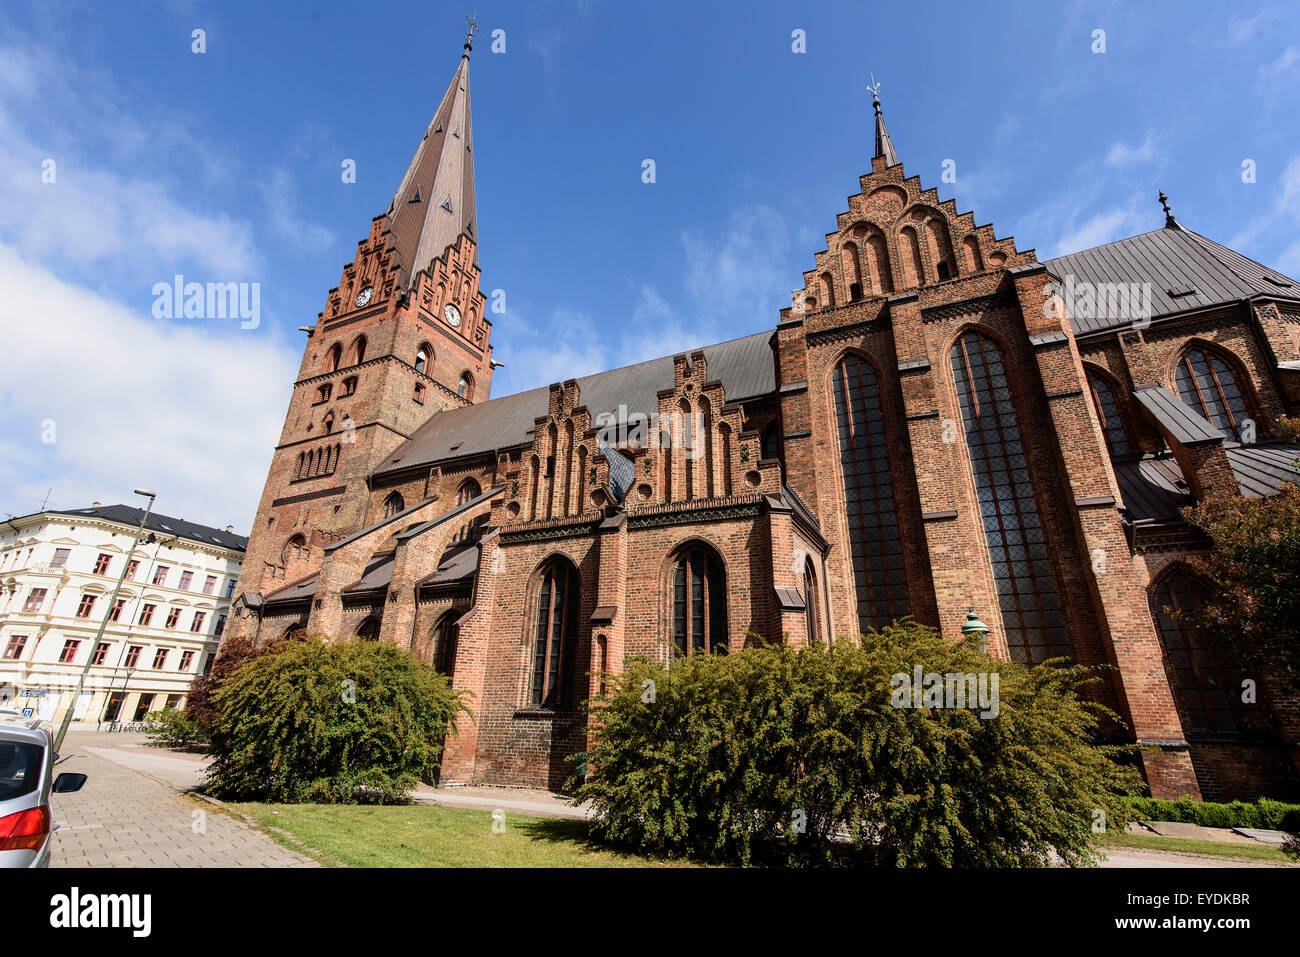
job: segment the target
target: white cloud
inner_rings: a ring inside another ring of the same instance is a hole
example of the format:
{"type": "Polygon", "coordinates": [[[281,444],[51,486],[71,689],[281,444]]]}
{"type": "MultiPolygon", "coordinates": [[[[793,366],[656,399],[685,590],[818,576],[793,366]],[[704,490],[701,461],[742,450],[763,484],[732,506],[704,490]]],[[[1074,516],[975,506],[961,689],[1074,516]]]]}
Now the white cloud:
{"type": "Polygon", "coordinates": [[[1108,151],[1105,160],[1107,165],[1121,167],[1150,162],[1156,158],[1155,139],[1154,133],[1148,132],[1142,143],[1137,146],[1131,146],[1125,143],[1119,142],[1113,144],[1108,151]]]}
{"type": "Polygon", "coordinates": [[[753,331],[762,324],[774,324],[777,310],[790,303],[790,291],[802,278],[786,274],[786,262],[790,248],[790,230],[781,214],[770,206],[752,203],[735,210],[719,236],[707,237],[692,231],[684,232],[681,240],[686,256],[685,288],[690,298],[690,314],[692,323],[713,322],[727,328],[740,330],[737,334],[753,331]]]}
{"type": "Polygon", "coordinates": [[[315,253],[323,252],[335,243],[335,233],[325,226],[308,221],[298,212],[296,200],[297,196],[296,184],[288,170],[279,167],[271,173],[268,179],[259,184],[259,192],[265,204],[271,226],[277,235],[293,246],[306,252],[315,253]]]}
{"type": "Polygon", "coordinates": [[[1281,174],[1277,199],[1270,210],[1251,219],[1231,240],[1229,247],[1252,253],[1267,264],[1293,277],[1300,277],[1300,240],[1294,241],[1278,254],[1273,262],[1267,261],[1268,252],[1261,249],[1264,243],[1300,232],[1300,154],[1292,157],[1281,174]]]}
{"type": "Polygon", "coordinates": [[[7,355],[4,402],[0,406],[0,487],[7,492],[2,508],[19,514],[34,511],[50,487],[52,507],[85,507],[92,501],[133,503],[131,490],[139,485],[156,489],[160,513],[248,533],[300,359],[296,347],[262,334],[241,330],[237,321],[154,321],[123,305],[63,281],[0,246],[0,331],[7,355]],[[53,420],[56,442],[42,443],[43,422],[53,420]]]}
{"type": "Polygon", "coordinates": [[[1016,235],[1055,236],[1055,241],[1044,243],[1038,252],[1039,260],[1054,258],[1150,231],[1154,226],[1150,199],[1134,194],[1124,203],[1097,210],[1095,205],[1085,200],[1071,201],[1069,207],[1058,201],[1031,214],[1036,226],[1032,228],[1017,226],[1016,235]]]}

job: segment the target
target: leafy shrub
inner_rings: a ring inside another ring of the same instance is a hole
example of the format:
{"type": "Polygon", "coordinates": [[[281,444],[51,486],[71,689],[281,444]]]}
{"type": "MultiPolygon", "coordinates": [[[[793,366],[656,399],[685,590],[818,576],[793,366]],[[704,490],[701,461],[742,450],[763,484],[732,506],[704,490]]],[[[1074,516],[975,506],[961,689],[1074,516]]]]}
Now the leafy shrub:
{"type": "Polygon", "coordinates": [[[152,743],[165,747],[178,748],[188,748],[207,743],[208,739],[208,729],[184,711],[175,709],[168,709],[149,713],[146,717],[146,730],[152,743]]]}
{"type": "Polygon", "coordinates": [[[318,638],[283,643],[266,653],[247,660],[225,679],[215,696],[216,720],[212,737],[213,762],[208,771],[208,788],[221,798],[280,802],[395,803],[404,800],[419,778],[436,772],[446,734],[455,730],[457,717],[464,710],[460,695],[429,664],[390,643],[359,641],[327,642],[318,638]]]}
{"type": "Polygon", "coordinates": [[[1141,776],[1115,759],[1131,756],[1132,748],[1094,744],[1103,717],[1118,718],[1079,693],[1097,677],[1084,667],[1026,667],[989,658],[967,642],[952,644],[928,627],[906,621],[856,641],[840,641],[832,648],[751,647],[728,656],[692,656],[671,665],[637,659],[622,675],[608,677],[613,690],[606,702],[594,704],[596,739],[574,800],[594,802],[593,836],[654,855],[687,855],[715,862],[849,863],[906,866],[1006,866],[1046,864],[1053,850],[1071,865],[1093,861],[1094,820],[1121,829],[1131,816],[1117,795],[1139,793],[1141,776]],[[987,720],[970,708],[896,708],[891,700],[897,674],[912,676],[917,665],[927,672],[998,676],[998,716],[987,720]]]}
{"type": "Polygon", "coordinates": [[[1196,801],[1189,798],[1170,800],[1135,797],[1126,800],[1134,815],[1142,820],[1190,823],[1206,827],[1229,828],[1254,828],[1293,831],[1300,831],[1300,805],[1280,802],[1262,798],[1253,804],[1240,801],[1221,803],[1196,801]]]}
{"type": "Polygon", "coordinates": [[[187,699],[185,713],[204,729],[205,737],[210,737],[217,718],[217,707],[215,696],[221,685],[243,663],[275,647],[275,643],[262,650],[246,637],[230,637],[221,644],[217,657],[212,663],[207,675],[197,676],[192,683],[187,699]]]}

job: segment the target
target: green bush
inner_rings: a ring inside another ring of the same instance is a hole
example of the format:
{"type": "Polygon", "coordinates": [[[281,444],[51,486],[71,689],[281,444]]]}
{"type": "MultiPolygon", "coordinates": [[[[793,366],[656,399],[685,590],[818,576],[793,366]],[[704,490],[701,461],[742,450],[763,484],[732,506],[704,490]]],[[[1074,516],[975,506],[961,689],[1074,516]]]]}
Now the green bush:
{"type": "Polygon", "coordinates": [[[420,777],[432,775],[438,767],[445,736],[455,730],[458,715],[464,710],[459,693],[427,663],[387,642],[305,640],[287,642],[241,664],[215,692],[216,716],[211,746],[215,759],[208,772],[207,787],[220,798],[282,802],[395,803],[405,800],[420,777]]]}
{"type": "Polygon", "coordinates": [[[1170,800],[1135,797],[1127,800],[1134,816],[1143,820],[1188,823],[1217,828],[1254,828],[1289,831],[1300,831],[1300,805],[1285,803],[1263,798],[1252,804],[1240,801],[1221,803],[1196,801],[1189,798],[1170,800]]]}
{"type": "Polygon", "coordinates": [[[637,659],[623,674],[609,677],[613,689],[607,701],[592,706],[597,731],[575,799],[593,801],[592,833],[600,839],[654,855],[685,855],[721,863],[836,863],[896,866],[1015,866],[1047,864],[1053,850],[1070,864],[1093,862],[1094,821],[1122,829],[1131,815],[1118,796],[1140,792],[1141,776],[1119,761],[1133,749],[1094,744],[1103,716],[1116,717],[1083,697],[1080,689],[1098,678],[1082,666],[1032,668],[991,659],[968,643],[951,644],[930,628],[906,622],[855,641],[839,641],[832,650],[756,647],[726,656],[692,656],[671,665],[637,659]],[[926,672],[998,676],[998,715],[986,720],[970,709],[894,707],[895,675],[911,676],[917,664],[926,672]]]}
{"type": "Polygon", "coordinates": [[[146,731],[152,743],[165,747],[178,748],[188,748],[208,743],[208,729],[184,711],[175,709],[167,709],[146,714],[146,731]]]}

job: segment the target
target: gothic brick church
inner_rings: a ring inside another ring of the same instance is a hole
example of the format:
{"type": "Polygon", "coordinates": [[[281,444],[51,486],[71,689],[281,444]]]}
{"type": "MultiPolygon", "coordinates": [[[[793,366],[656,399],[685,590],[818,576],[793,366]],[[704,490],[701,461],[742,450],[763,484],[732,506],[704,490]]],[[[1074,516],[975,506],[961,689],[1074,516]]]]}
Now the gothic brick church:
{"type": "Polygon", "coordinates": [[[1293,478],[1297,449],[1274,438],[1275,422],[1300,408],[1300,283],[1195,233],[1167,213],[1161,229],[1045,262],[905,174],[875,99],[875,155],[787,308],[750,336],[494,399],[490,310],[480,289],[468,46],[388,208],[374,219],[311,331],[251,534],[231,632],[265,642],[297,631],[392,641],[428,659],[472,695],[472,719],[447,746],[443,782],[558,787],[588,736],[581,705],[627,657],[719,653],[757,637],[799,646],[861,633],[908,615],[956,637],[971,607],[989,625],[992,652],[1031,664],[1056,656],[1115,666],[1102,695],[1145,747],[1143,767],[1153,795],[1222,798],[1295,795],[1300,761],[1300,707],[1277,699],[1263,674],[1257,703],[1243,702],[1237,665],[1165,610],[1198,602],[1201,586],[1184,562],[1206,544],[1178,515],[1180,506],[1212,496],[1269,496],[1293,478]],[[650,418],[652,428],[625,428],[621,416],[650,418]]]}

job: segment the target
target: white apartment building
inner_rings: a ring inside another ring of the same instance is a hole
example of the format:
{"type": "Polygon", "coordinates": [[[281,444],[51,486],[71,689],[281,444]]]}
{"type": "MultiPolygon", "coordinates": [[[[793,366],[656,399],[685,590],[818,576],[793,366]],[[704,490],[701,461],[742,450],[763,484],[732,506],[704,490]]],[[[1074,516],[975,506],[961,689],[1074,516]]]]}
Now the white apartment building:
{"type": "Polygon", "coordinates": [[[100,726],[141,720],[147,712],[182,706],[194,676],[207,672],[225,626],[248,540],[228,527],[223,531],[151,512],[138,546],[130,548],[144,510],[132,506],[95,504],[90,508],[41,512],[0,522],[0,707],[32,710],[32,716],[53,720],[74,706],[74,726],[100,726]],[[72,702],[79,675],[88,661],[92,663],[81,694],[72,702]],[[128,574],[115,601],[111,597],[125,565],[128,574]],[[103,638],[95,642],[97,630],[108,616],[103,638]]]}

